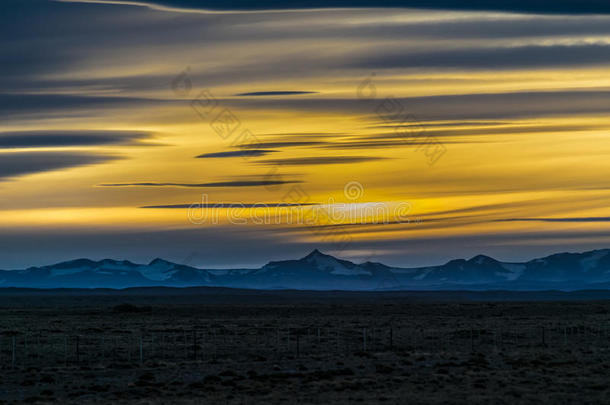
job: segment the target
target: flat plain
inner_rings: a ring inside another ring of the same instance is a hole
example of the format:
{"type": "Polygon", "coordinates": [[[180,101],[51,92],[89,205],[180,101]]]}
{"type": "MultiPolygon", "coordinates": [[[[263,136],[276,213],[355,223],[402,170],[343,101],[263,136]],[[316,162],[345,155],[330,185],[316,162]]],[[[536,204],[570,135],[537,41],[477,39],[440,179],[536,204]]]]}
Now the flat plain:
{"type": "Polygon", "coordinates": [[[608,380],[610,364],[610,301],[598,299],[608,293],[595,292],[561,293],[471,293],[463,292],[421,293],[396,292],[374,293],[230,290],[226,289],[153,289],[114,290],[2,290],[0,294],[0,400],[4,403],[149,403],[221,404],[432,403],[610,403],[608,380]]]}

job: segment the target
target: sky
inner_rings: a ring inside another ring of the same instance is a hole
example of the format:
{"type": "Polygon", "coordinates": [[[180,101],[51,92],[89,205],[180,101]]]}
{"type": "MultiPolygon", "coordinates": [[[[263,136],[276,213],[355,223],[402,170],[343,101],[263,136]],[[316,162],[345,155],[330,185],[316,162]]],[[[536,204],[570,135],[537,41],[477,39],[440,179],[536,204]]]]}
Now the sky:
{"type": "Polygon", "coordinates": [[[255,267],[272,260],[301,257],[314,248],[358,262],[368,260],[404,267],[442,263],[451,259],[486,254],[508,261],[521,261],[561,251],[579,251],[610,247],[610,118],[610,11],[604,2],[513,2],[407,1],[332,3],[256,2],[180,1],[176,2],[9,0],[0,5],[0,216],[0,269],[23,268],[82,257],[126,259],[145,263],[156,257],[201,267],[255,267]]]}

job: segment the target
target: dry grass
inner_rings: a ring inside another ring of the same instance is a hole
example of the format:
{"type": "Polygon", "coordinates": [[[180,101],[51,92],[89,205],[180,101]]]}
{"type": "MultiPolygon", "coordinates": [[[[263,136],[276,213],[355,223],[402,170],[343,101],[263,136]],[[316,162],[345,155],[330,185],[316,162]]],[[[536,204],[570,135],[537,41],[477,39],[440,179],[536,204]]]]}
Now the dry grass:
{"type": "Polygon", "coordinates": [[[255,303],[242,305],[173,303],[171,299],[131,298],[128,306],[94,298],[72,297],[50,305],[22,305],[3,309],[0,321],[0,365],[2,372],[1,401],[84,403],[196,403],[231,404],[287,403],[314,404],[339,403],[551,403],[600,403],[608,400],[607,377],[610,357],[610,339],[607,302],[491,303],[356,302],[336,300],[331,303],[255,303]]]}

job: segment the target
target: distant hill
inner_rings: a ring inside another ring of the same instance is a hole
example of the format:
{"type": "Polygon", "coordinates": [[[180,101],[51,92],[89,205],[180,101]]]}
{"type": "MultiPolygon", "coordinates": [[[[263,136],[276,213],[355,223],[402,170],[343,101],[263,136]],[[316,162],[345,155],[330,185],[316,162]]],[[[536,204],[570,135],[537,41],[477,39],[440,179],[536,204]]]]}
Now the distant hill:
{"type": "Polygon", "coordinates": [[[522,263],[511,263],[501,262],[487,256],[479,255],[468,260],[457,259],[438,266],[411,268],[392,267],[373,262],[356,263],[336,258],[316,250],[302,258],[293,260],[273,261],[257,269],[244,269],[208,270],[170,262],[162,259],[155,259],[147,264],[138,264],[128,261],[79,259],[41,267],[33,267],[23,270],[0,270],[0,287],[43,288],[119,288],[163,286],[168,287],[188,287],[207,286],[254,289],[344,290],[369,290],[373,291],[402,290],[495,290],[530,291],[551,289],[569,291],[585,289],[610,289],[610,250],[604,249],[580,253],[560,253],[522,263]]]}

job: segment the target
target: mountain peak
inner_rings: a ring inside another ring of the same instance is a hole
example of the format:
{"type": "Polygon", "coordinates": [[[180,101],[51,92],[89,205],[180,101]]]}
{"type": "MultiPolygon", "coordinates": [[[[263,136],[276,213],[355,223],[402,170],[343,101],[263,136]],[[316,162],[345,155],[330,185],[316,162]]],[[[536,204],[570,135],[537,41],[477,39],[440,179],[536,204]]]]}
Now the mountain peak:
{"type": "Polygon", "coordinates": [[[480,254],[476,256],[475,256],[468,260],[469,263],[473,263],[481,265],[482,264],[486,264],[498,262],[493,258],[485,255],[480,254]]]}
{"type": "Polygon", "coordinates": [[[323,253],[316,248],[303,258],[271,262],[258,269],[233,269],[205,270],[156,258],[147,265],[134,263],[127,260],[104,259],[97,261],[86,259],[78,259],[58,264],[13,271],[0,271],[0,286],[6,287],[51,288],[121,288],[156,285],[161,286],[210,286],[242,288],[348,289],[375,289],[389,280],[391,284],[414,290],[439,289],[515,289],[520,290],[548,288],[565,289],[610,289],[610,250],[604,249],[578,253],[560,253],[542,258],[518,263],[503,262],[485,255],[477,255],[469,259],[452,260],[443,265],[414,268],[399,268],[369,261],[358,264],[323,253]]]}
{"type": "Polygon", "coordinates": [[[87,267],[91,267],[97,265],[97,262],[93,261],[94,260],[83,258],[79,258],[81,259],[76,259],[62,262],[46,267],[61,268],[66,268],[87,267]]]}
{"type": "Polygon", "coordinates": [[[333,256],[325,254],[321,252],[317,249],[312,250],[308,255],[301,259],[302,260],[310,261],[312,260],[324,258],[325,259],[330,258],[335,259],[333,256]]]}
{"type": "Polygon", "coordinates": [[[166,260],[159,258],[154,258],[149,264],[149,266],[160,265],[172,265],[174,264],[166,260]]]}

